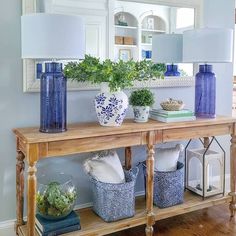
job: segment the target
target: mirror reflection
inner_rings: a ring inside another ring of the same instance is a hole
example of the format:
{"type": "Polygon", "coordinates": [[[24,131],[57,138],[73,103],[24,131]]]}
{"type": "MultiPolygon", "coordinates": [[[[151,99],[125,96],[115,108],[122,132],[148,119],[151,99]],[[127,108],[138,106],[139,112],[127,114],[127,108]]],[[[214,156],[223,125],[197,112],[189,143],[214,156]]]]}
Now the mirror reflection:
{"type": "MultiPolygon", "coordinates": [[[[152,37],[156,34],[177,33],[181,33],[186,30],[194,28],[195,22],[195,13],[194,8],[173,7],[161,5],[136,2],[122,1],[114,1],[113,7],[108,4],[108,14],[102,11],[102,5],[100,12],[95,12],[90,9],[85,11],[84,7],[75,0],[36,0],[36,6],[37,12],[69,14],[76,14],[82,16],[86,23],[86,54],[104,59],[109,58],[115,61],[121,59],[125,61],[132,59],[136,61],[152,59],[152,37]],[[113,15],[113,19],[109,18],[110,15],[113,15]]],[[[178,65],[181,76],[193,76],[193,64],[181,64],[178,65]]],[[[44,70],[44,61],[36,61],[36,76],[39,80],[41,74],[44,70]]],[[[64,66],[69,61],[63,61],[64,66]]],[[[96,4],[102,4],[100,1],[96,4]]]]}

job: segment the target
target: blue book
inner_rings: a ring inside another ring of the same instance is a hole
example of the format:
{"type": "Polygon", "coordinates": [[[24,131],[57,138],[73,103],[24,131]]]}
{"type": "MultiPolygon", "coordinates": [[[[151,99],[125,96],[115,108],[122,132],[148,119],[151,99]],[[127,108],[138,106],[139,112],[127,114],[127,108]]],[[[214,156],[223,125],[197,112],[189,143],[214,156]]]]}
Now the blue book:
{"type": "Polygon", "coordinates": [[[38,214],[36,214],[36,216],[35,221],[36,225],[41,232],[45,233],[60,229],[70,226],[76,225],[80,224],[80,219],[78,213],[77,215],[75,211],[72,211],[66,218],[59,220],[48,220],[44,218],[43,218],[38,214]]]}
{"type": "Polygon", "coordinates": [[[76,224],[78,225],[74,225],[63,228],[48,232],[45,233],[44,231],[44,233],[42,232],[41,231],[37,226],[37,225],[35,226],[36,230],[39,235],[40,236],[55,236],[71,232],[76,231],[81,229],[81,228],[80,224],[76,224]]]}

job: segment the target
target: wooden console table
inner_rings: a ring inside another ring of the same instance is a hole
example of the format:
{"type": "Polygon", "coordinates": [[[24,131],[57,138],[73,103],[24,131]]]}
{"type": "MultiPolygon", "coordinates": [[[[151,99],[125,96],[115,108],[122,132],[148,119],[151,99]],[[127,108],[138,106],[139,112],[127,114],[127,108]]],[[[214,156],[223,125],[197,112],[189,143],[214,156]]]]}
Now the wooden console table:
{"type": "Polygon", "coordinates": [[[191,122],[163,123],[150,120],[148,123],[139,124],[129,120],[125,121],[121,127],[103,127],[95,123],[88,123],[69,125],[67,132],[56,134],[48,134],[40,133],[37,128],[25,128],[13,129],[16,136],[17,146],[16,181],[17,213],[16,231],[18,235],[29,236],[39,235],[34,230],[36,207],[36,188],[37,184],[36,171],[36,164],[40,159],[48,157],[59,156],[109,149],[114,148],[126,147],[126,167],[130,167],[131,163],[131,146],[142,145],[147,145],[147,193],[146,204],[144,199],[140,198],[136,199],[136,213],[134,217],[111,223],[105,223],[88,208],[80,210],[81,224],[82,230],[70,233],[69,235],[78,236],[84,235],[85,236],[103,235],[144,224],[146,224],[146,235],[149,236],[153,235],[153,224],[157,220],[189,212],[222,203],[230,202],[230,206],[231,216],[234,216],[236,211],[236,119],[229,117],[218,117],[215,119],[199,119],[191,122]],[[203,201],[201,197],[186,192],[185,200],[183,204],[168,208],[162,209],[153,206],[153,185],[154,163],[154,145],[158,143],[204,137],[207,144],[207,137],[214,136],[225,135],[229,133],[232,137],[231,142],[231,191],[228,195],[209,198],[203,201]],[[24,161],[26,158],[28,165],[27,214],[27,225],[23,220],[24,184],[24,161]]]}

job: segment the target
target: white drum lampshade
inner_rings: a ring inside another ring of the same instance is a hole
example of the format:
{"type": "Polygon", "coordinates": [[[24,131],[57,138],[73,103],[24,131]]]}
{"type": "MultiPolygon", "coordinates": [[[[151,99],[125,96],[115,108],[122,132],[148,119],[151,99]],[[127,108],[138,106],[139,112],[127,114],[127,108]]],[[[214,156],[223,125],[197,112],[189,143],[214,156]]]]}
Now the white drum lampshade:
{"type": "Polygon", "coordinates": [[[183,36],[183,61],[186,62],[206,63],[207,62],[215,63],[220,62],[232,62],[233,30],[224,28],[203,28],[201,29],[197,29],[184,31],[183,36]]]}
{"type": "Polygon", "coordinates": [[[156,35],[153,35],[152,54],[152,60],[156,63],[168,63],[171,65],[166,65],[167,69],[165,73],[163,74],[166,76],[180,76],[180,72],[178,71],[178,67],[177,65],[173,65],[173,63],[181,63],[182,61],[182,56],[183,40],[182,34],[160,34],[156,35]]]}
{"type": "Polygon", "coordinates": [[[182,61],[183,38],[182,34],[155,34],[157,35],[153,35],[152,44],[152,60],[156,63],[181,63],[182,61]]]}
{"type": "Polygon", "coordinates": [[[43,59],[80,59],[84,58],[85,50],[85,26],[83,21],[81,17],[73,15],[52,14],[38,13],[33,14],[25,15],[21,16],[21,32],[22,54],[22,58],[43,59]]]}

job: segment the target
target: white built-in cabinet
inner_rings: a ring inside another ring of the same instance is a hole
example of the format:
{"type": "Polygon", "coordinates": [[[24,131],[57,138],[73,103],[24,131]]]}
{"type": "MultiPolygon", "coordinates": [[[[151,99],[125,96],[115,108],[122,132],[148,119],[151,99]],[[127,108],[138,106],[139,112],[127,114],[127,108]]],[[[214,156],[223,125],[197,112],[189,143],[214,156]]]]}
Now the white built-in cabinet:
{"type": "Polygon", "coordinates": [[[109,57],[108,40],[109,39],[108,34],[108,0],[69,0],[71,1],[65,0],[44,0],[45,3],[43,7],[43,11],[50,13],[69,14],[73,14],[80,15],[84,19],[86,27],[86,54],[90,54],[90,55],[98,57],[102,59],[109,57]]]}
{"type": "Polygon", "coordinates": [[[114,18],[114,23],[115,33],[114,37],[118,36],[125,37],[133,37],[133,45],[128,45],[124,42],[114,44],[114,59],[117,60],[122,57],[122,52],[127,51],[130,56],[135,60],[147,59],[151,59],[152,42],[152,38],[153,34],[161,34],[169,32],[170,24],[169,22],[170,18],[170,7],[166,6],[155,5],[149,4],[129,2],[119,1],[115,1],[114,18]],[[118,25],[121,18],[127,22],[127,26],[118,25]]]}
{"type": "Polygon", "coordinates": [[[40,4],[41,11],[50,13],[73,14],[80,15],[85,20],[86,28],[86,53],[103,59],[108,58],[118,60],[122,52],[126,50],[130,53],[130,57],[136,60],[140,60],[146,57],[145,51],[151,51],[151,42],[153,34],[169,33],[169,28],[170,12],[169,7],[165,6],[121,1],[113,0],[44,0],[46,1],[38,0],[38,4],[40,4]],[[132,37],[133,41],[133,45],[115,44],[115,36],[132,37]],[[118,20],[122,13],[124,16],[129,26],[124,26],[118,25],[118,20]],[[153,26],[149,23],[150,19],[153,20],[153,26]]]}

